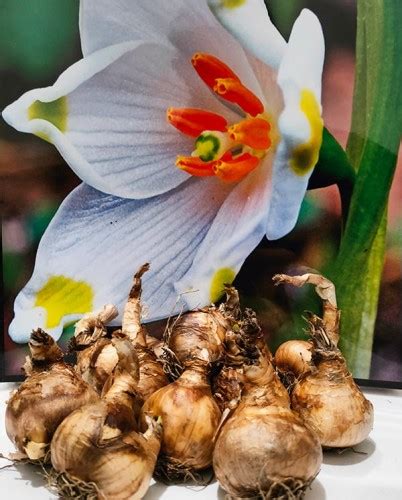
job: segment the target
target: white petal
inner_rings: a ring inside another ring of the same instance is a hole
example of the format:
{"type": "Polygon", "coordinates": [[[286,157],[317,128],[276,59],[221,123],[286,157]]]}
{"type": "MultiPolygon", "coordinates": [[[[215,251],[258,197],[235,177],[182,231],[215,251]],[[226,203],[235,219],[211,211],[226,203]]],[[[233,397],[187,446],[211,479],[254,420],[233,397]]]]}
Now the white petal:
{"type": "Polygon", "coordinates": [[[175,167],[176,156],[180,154],[189,155],[193,149],[193,139],[184,136],[166,122],[166,111],[169,106],[182,107],[199,107],[223,114],[230,120],[234,120],[236,116],[214,96],[198,77],[189,61],[183,60],[177,50],[152,43],[135,42],[122,44],[101,50],[76,63],[65,72],[51,88],[33,90],[25,94],[3,112],[4,118],[17,129],[45,136],[54,143],[70,166],[82,180],[101,191],[123,197],[140,199],[157,195],[172,189],[187,179],[188,175],[175,167]],[[64,99],[66,117],[62,125],[55,118],[55,111],[44,117],[49,119],[29,119],[29,110],[36,101],[60,103],[64,99]]]}
{"type": "Polygon", "coordinates": [[[272,193],[271,203],[267,219],[266,235],[268,239],[273,240],[281,238],[290,232],[294,227],[297,221],[301,204],[303,200],[308,184],[308,178],[296,176],[288,167],[289,157],[289,151],[285,144],[280,143],[273,166],[272,193]]]}
{"type": "Polygon", "coordinates": [[[239,43],[221,27],[209,10],[205,0],[114,0],[112,10],[108,0],[81,0],[80,21],[81,40],[84,54],[86,55],[98,49],[114,44],[129,40],[155,41],[166,45],[171,44],[180,51],[182,64],[188,63],[192,55],[197,52],[210,53],[225,62],[241,79],[243,83],[261,98],[262,93],[253,73],[250,68],[243,50],[239,43]]]}
{"type": "Polygon", "coordinates": [[[217,300],[226,282],[231,282],[248,256],[259,243],[265,234],[266,226],[266,221],[270,200],[271,182],[270,184],[272,158],[268,156],[260,166],[236,186],[225,201],[217,215],[205,239],[198,250],[192,266],[184,277],[174,285],[177,293],[194,292],[182,296],[191,309],[199,307],[217,300]]]}
{"type": "Polygon", "coordinates": [[[248,60],[253,72],[255,75],[259,83],[263,93],[265,105],[265,110],[275,121],[283,110],[284,106],[282,91],[277,82],[277,71],[272,68],[248,53],[248,60]]]}
{"type": "Polygon", "coordinates": [[[239,0],[237,1],[207,0],[211,10],[224,27],[251,53],[273,68],[278,68],[286,47],[286,43],[284,39],[277,29],[270,20],[266,7],[263,0],[239,0]]]}
{"type": "Polygon", "coordinates": [[[281,138],[273,169],[273,186],[272,198],[267,225],[267,238],[272,239],[280,238],[292,230],[295,225],[309,179],[317,160],[321,144],[323,123],[321,117],[321,82],[324,58],[324,41],[321,26],[316,16],[305,8],[295,23],[278,74],[278,82],[283,92],[285,107],[279,119],[279,127],[281,138]]]}
{"type": "Polygon", "coordinates": [[[308,88],[314,92],[319,103],[321,98],[322,75],[325,52],[325,44],[321,25],[316,15],[308,9],[303,9],[293,26],[284,57],[280,65],[278,77],[278,82],[282,89],[285,95],[295,87],[299,89],[308,88]]]}
{"type": "MultiPolygon", "coordinates": [[[[133,273],[145,262],[150,262],[151,270],[144,276],[143,299],[147,313],[147,321],[167,317],[181,308],[176,302],[178,297],[173,285],[174,281],[180,280],[190,267],[197,249],[207,233],[222,203],[232,188],[224,185],[215,178],[201,180],[193,178],[170,193],[146,200],[128,200],[104,194],[84,184],[78,187],[66,198],[42,239],[39,247],[33,276],[15,300],[15,316],[9,331],[11,338],[18,342],[27,342],[31,329],[41,326],[57,338],[61,333],[63,324],[79,318],[85,311],[97,309],[107,303],[115,303],[121,313],[131,285],[133,273]]],[[[120,316],[113,324],[119,324],[120,316]]]]}
{"type": "Polygon", "coordinates": [[[207,10],[203,1],[197,0],[151,0],[114,0],[112,8],[109,0],[80,0],[80,32],[83,54],[87,55],[106,46],[126,41],[138,39],[165,42],[181,29],[187,17],[196,22],[195,27],[205,25],[205,14],[207,10]]]}

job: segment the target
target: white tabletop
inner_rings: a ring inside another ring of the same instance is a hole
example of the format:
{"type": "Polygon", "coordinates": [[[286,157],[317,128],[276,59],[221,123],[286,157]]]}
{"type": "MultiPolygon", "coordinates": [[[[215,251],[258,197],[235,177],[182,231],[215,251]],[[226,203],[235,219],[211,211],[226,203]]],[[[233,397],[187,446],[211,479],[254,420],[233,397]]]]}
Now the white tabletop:
{"type": "MultiPolygon", "coordinates": [[[[307,492],[305,500],[402,500],[402,390],[380,390],[368,389],[364,391],[375,407],[375,424],[370,438],[355,448],[358,453],[349,450],[340,455],[333,452],[325,452],[322,468],[311,489],[307,492]]],[[[1,497],[8,500],[27,499],[33,500],[58,498],[45,488],[43,479],[29,465],[20,465],[0,470],[0,487],[1,497]]],[[[197,500],[224,499],[225,495],[215,482],[206,487],[166,486],[153,482],[144,500],[185,500],[193,498],[197,500]]],[[[6,454],[14,450],[6,435],[4,425],[5,402],[11,389],[15,388],[16,384],[0,383],[0,417],[2,423],[0,429],[0,452],[6,454]]],[[[0,459],[0,467],[10,463],[0,459]]]]}

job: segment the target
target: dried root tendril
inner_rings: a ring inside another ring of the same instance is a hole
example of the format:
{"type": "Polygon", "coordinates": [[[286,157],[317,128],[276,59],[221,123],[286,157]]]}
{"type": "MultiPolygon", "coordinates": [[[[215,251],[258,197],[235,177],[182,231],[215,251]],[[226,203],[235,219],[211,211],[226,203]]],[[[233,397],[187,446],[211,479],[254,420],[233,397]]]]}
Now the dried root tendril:
{"type": "Polygon", "coordinates": [[[0,458],[8,460],[12,463],[0,468],[0,470],[13,467],[18,464],[25,465],[35,465],[37,473],[45,479],[45,487],[50,491],[56,492],[59,496],[59,498],[85,500],[90,500],[103,499],[104,495],[100,492],[95,483],[91,482],[86,482],[72,476],[67,473],[61,473],[56,471],[50,464],[50,449],[44,459],[33,460],[28,458],[14,458],[8,457],[0,453],[0,458]]]}
{"type": "Polygon", "coordinates": [[[36,466],[36,472],[45,479],[45,487],[50,491],[56,492],[60,498],[70,499],[71,498],[82,500],[90,500],[103,499],[104,495],[100,492],[95,483],[83,481],[68,474],[57,472],[50,464],[50,449],[44,459],[32,460],[28,458],[21,458],[15,459],[4,455],[0,453],[0,458],[9,460],[11,463],[0,468],[0,470],[10,468],[18,464],[25,465],[27,464],[36,466]]]}
{"type": "Polygon", "coordinates": [[[368,455],[368,452],[358,450],[354,447],[349,447],[331,448],[323,447],[324,450],[330,452],[334,452],[339,455],[341,455],[345,453],[346,452],[351,452],[355,454],[362,455],[368,455]]]}
{"type": "Polygon", "coordinates": [[[158,359],[162,364],[165,375],[169,378],[169,382],[173,382],[180,377],[184,370],[184,368],[173,351],[168,347],[170,338],[176,324],[180,319],[182,315],[181,311],[178,316],[174,317],[173,322],[171,316],[168,318],[164,332],[162,338],[164,344],[162,348],[163,353],[158,359]]]}
{"type": "Polygon", "coordinates": [[[288,478],[280,481],[273,482],[268,491],[260,491],[260,496],[257,498],[261,498],[263,500],[299,500],[303,498],[307,490],[310,486],[315,477],[313,477],[307,481],[303,481],[299,479],[292,478],[288,478]]]}
{"type": "Polygon", "coordinates": [[[99,490],[95,483],[83,481],[66,473],[57,472],[52,466],[48,468],[43,468],[43,472],[42,474],[46,480],[47,484],[47,488],[51,491],[56,491],[60,498],[70,499],[72,498],[80,500],[95,500],[104,499],[105,497],[99,490]]]}
{"type": "MultiPolygon", "coordinates": [[[[184,305],[181,310],[177,316],[171,315],[168,317],[164,331],[162,337],[163,341],[165,345],[168,345],[172,333],[176,325],[176,323],[181,319],[182,315],[183,317],[184,305]]],[[[180,296],[179,296],[176,301],[175,306],[176,307],[180,300],[180,296]]]]}
{"type": "Polygon", "coordinates": [[[9,456],[3,455],[5,454],[0,453],[0,459],[3,459],[9,461],[10,463],[6,465],[0,467],[0,470],[3,470],[11,468],[15,466],[15,464],[22,464],[29,463],[37,465],[38,461],[33,461],[28,458],[25,458],[15,459],[9,456]]]}
{"type": "Polygon", "coordinates": [[[159,481],[165,484],[191,483],[196,486],[206,486],[211,483],[214,477],[212,469],[209,469],[201,471],[194,471],[191,467],[187,467],[186,464],[161,454],[158,459],[154,472],[154,478],[159,481]],[[210,473],[205,478],[205,472],[210,471],[210,473]]]}
{"type": "MultiPolygon", "coordinates": [[[[300,500],[304,497],[307,490],[310,487],[316,476],[315,476],[307,481],[303,481],[300,479],[290,478],[274,481],[270,486],[268,490],[264,490],[260,488],[259,494],[257,496],[250,491],[250,496],[247,496],[247,492],[241,496],[242,500],[300,500]]],[[[239,497],[229,495],[225,495],[225,500],[239,500],[239,497]]]]}
{"type": "Polygon", "coordinates": [[[173,382],[178,379],[183,372],[184,368],[175,354],[171,349],[166,346],[162,347],[163,352],[159,359],[162,364],[165,375],[169,378],[169,382],[173,382]]]}

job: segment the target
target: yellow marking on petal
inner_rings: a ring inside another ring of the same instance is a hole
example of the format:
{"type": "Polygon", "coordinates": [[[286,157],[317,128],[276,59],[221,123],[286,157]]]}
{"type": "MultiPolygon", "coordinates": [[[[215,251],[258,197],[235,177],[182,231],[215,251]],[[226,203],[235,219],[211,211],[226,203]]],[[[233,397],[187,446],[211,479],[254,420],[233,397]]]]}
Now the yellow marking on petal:
{"type": "Polygon", "coordinates": [[[224,292],[224,284],[230,284],[235,280],[236,272],[232,268],[226,267],[228,268],[222,268],[217,270],[214,275],[211,281],[210,294],[210,301],[213,303],[218,301],[222,296],[224,292]]]}
{"type": "Polygon", "coordinates": [[[247,0],[220,0],[222,1],[222,5],[224,8],[233,9],[237,8],[245,4],[247,0]]]}
{"type": "MultiPolygon", "coordinates": [[[[42,119],[51,123],[62,132],[66,132],[67,128],[68,106],[66,96],[63,96],[51,102],[44,102],[37,100],[31,104],[27,111],[29,120],[38,119],[42,119]]],[[[35,134],[50,143],[50,139],[48,135],[40,131],[35,134]]]]}
{"type": "Polygon", "coordinates": [[[306,175],[316,164],[319,157],[319,153],[322,141],[323,125],[323,121],[321,117],[320,106],[313,92],[307,89],[301,90],[300,108],[305,115],[310,125],[310,138],[307,142],[296,147],[292,152],[292,156],[290,160],[290,166],[297,175],[306,175]]]}
{"type": "Polygon", "coordinates": [[[93,309],[93,297],[94,293],[92,287],[87,283],[83,281],[77,281],[62,275],[50,276],[50,278],[36,294],[35,307],[43,307],[47,312],[47,317],[46,328],[53,328],[59,325],[63,317],[67,315],[87,313],[93,309]]]}

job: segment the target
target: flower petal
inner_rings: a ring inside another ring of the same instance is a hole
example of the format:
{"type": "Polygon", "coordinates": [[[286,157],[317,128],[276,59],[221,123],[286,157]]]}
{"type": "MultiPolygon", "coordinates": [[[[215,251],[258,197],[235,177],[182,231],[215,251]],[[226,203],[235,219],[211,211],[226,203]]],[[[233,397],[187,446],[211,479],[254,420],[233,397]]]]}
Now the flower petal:
{"type": "Polygon", "coordinates": [[[87,55],[95,51],[113,44],[140,39],[161,42],[167,42],[171,34],[180,30],[183,24],[183,17],[190,17],[197,25],[205,26],[205,14],[207,10],[203,1],[195,0],[171,0],[167,2],[163,0],[134,0],[114,0],[112,9],[109,0],[80,0],[80,35],[83,54],[87,55]]]}
{"type": "Polygon", "coordinates": [[[325,51],[325,44],[321,25],[319,20],[313,12],[307,9],[303,9],[293,26],[288,45],[279,69],[278,82],[285,94],[296,86],[300,89],[307,88],[314,92],[318,101],[321,100],[322,75],[325,51]]]}
{"type": "Polygon", "coordinates": [[[321,82],[325,50],[322,30],[318,19],[311,11],[304,9],[295,23],[278,74],[278,82],[283,92],[285,107],[279,119],[279,129],[281,138],[273,168],[273,179],[272,198],[267,225],[267,238],[272,239],[280,238],[292,230],[296,222],[301,204],[308,184],[308,180],[317,161],[322,140],[323,122],[321,116],[321,82]]]}
{"type": "Polygon", "coordinates": [[[255,75],[262,89],[265,103],[265,110],[273,119],[274,122],[282,112],[284,107],[282,91],[277,82],[277,71],[272,68],[248,53],[248,60],[253,72],[255,75]]]}
{"type": "MultiPolygon", "coordinates": [[[[107,303],[115,303],[121,313],[131,284],[133,273],[145,262],[150,262],[152,268],[144,277],[143,298],[147,311],[147,321],[167,317],[177,310],[177,293],[174,289],[173,282],[181,279],[190,267],[198,247],[207,233],[222,203],[232,188],[214,178],[205,180],[191,179],[170,193],[146,200],[127,200],[102,193],[82,183],[66,198],[42,239],[39,247],[33,276],[15,300],[15,316],[9,331],[11,338],[18,342],[27,342],[32,328],[42,327],[57,338],[61,335],[63,325],[78,319],[86,312],[101,307],[107,303]]],[[[113,323],[119,324],[121,316],[113,323]]]]}
{"type": "Polygon", "coordinates": [[[242,45],[247,50],[262,61],[273,68],[278,68],[286,47],[286,43],[284,39],[277,29],[270,20],[266,7],[263,0],[208,0],[208,5],[215,16],[220,22],[242,45]]]}
{"type": "Polygon", "coordinates": [[[7,122],[19,130],[34,133],[53,142],[71,167],[82,180],[101,191],[123,197],[139,199],[158,195],[171,189],[188,179],[188,175],[175,167],[176,156],[180,154],[190,154],[193,148],[193,139],[184,136],[167,123],[166,111],[170,106],[203,108],[222,114],[229,120],[235,120],[236,115],[216,99],[202,83],[192,67],[190,61],[181,60],[180,53],[175,49],[152,43],[133,42],[121,44],[103,49],[78,62],[63,73],[52,87],[30,91],[4,110],[3,115],[7,122]]]}
{"type": "Polygon", "coordinates": [[[221,27],[209,10],[205,0],[114,0],[112,10],[108,0],[81,0],[80,21],[81,42],[84,55],[88,55],[94,51],[107,46],[129,40],[136,40],[151,41],[174,46],[182,55],[182,64],[187,63],[193,54],[197,52],[209,53],[225,62],[241,79],[243,84],[260,98],[262,93],[241,46],[234,38],[221,27]]]}
{"type": "Polygon", "coordinates": [[[262,239],[265,233],[271,186],[270,180],[272,156],[268,155],[265,159],[263,164],[258,167],[233,189],[223,204],[205,238],[199,248],[189,271],[174,285],[177,293],[193,292],[182,296],[190,308],[196,308],[218,300],[223,292],[223,284],[232,282],[247,257],[262,239]]]}

